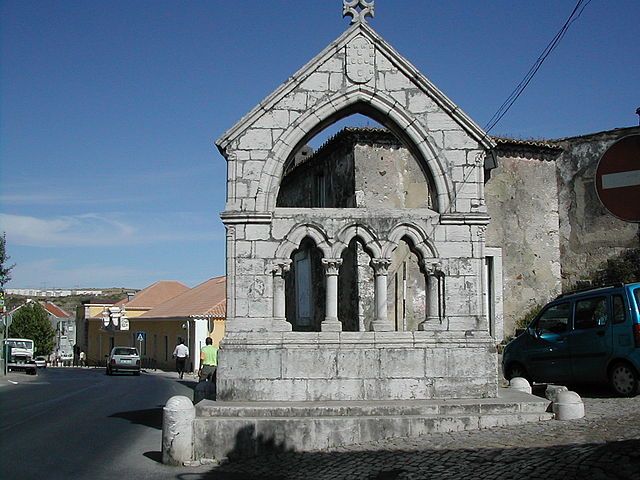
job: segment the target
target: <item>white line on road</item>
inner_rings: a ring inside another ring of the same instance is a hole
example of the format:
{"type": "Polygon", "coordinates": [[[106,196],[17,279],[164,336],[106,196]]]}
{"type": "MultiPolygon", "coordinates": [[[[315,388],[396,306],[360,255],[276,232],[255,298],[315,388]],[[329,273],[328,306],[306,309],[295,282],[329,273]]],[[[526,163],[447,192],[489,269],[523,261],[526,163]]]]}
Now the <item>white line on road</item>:
{"type": "Polygon", "coordinates": [[[635,170],[631,171],[617,173],[602,175],[602,189],[608,189],[617,188],[633,186],[640,186],[640,170],[635,170]]]}

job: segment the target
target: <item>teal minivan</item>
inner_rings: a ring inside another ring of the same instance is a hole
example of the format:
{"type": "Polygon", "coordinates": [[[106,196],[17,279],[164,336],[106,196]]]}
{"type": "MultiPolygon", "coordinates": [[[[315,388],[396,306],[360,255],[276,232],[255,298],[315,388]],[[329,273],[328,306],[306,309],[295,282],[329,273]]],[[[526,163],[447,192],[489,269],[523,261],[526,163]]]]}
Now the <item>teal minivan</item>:
{"type": "Polygon", "coordinates": [[[560,384],[603,383],[608,382],[617,395],[633,396],[638,392],[640,373],[640,282],[579,292],[561,296],[546,305],[528,327],[505,347],[502,364],[505,378],[524,377],[530,381],[560,384]]]}

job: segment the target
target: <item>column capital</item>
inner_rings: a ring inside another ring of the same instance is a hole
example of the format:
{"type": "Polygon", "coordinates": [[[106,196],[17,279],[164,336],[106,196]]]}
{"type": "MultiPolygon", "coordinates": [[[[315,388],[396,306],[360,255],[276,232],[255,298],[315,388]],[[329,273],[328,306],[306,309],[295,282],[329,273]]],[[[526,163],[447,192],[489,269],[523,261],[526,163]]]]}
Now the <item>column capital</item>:
{"type": "Polygon", "coordinates": [[[284,277],[290,270],[292,261],[291,259],[279,259],[272,262],[268,265],[267,272],[272,274],[274,276],[280,277],[284,277]]]}
{"type": "Polygon", "coordinates": [[[424,270],[428,276],[440,276],[444,274],[442,267],[442,263],[434,259],[426,259],[422,261],[422,266],[424,270]]]}
{"type": "Polygon", "coordinates": [[[322,264],[324,268],[326,276],[337,276],[339,273],[339,269],[343,262],[342,258],[322,258],[322,264]]]}
{"type": "Polygon", "coordinates": [[[382,258],[371,258],[370,265],[373,269],[375,275],[388,275],[388,270],[392,262],[390,259],[382,258]]]}

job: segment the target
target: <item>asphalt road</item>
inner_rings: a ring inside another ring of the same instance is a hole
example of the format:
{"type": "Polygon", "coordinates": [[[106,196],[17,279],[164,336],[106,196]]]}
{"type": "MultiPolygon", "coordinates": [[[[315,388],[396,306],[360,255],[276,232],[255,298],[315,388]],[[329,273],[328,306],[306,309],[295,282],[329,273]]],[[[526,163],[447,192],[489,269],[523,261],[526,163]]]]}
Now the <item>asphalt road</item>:
{"type": "Polygon", "coordinates": [[[47,368],[39,371],[38,377],[29,377],[20,373],[12,373],[10,377],[0,377],[0,478],[4,480],[109,479],[166,479],[187,478],[199,470],[164,466],[160,463],[162,408],[170,397],[182,394],[192,399],[194,380],[178,380],[175,374],[144,373],[140,376],[106,376],[104,369],[47,368]]]}
{"type": "Polygon", "coordinates": [[[640,398],[615,398],[607,391],[579,391],[585,403],[586,418],[564,422],[553,420],[532,424],[436,434],[415,438],[388,439],[370,444],[352,445],[321,452],[282,452],[215,466],[171,467],[160,464],[162,407],[172,395],[191,396],[194,380],[177,380],[176,374],[152,373],[135,376],[107,377],[101,369],[48,369],[34,378],[14,373],[12,378],[0,377],[0,480],[101,480],[105,479],[158,480],[290,480],[356,480],[500,480],[521,478],[546,480],[556,478],[567,480],[640,480],[640,398]]]}

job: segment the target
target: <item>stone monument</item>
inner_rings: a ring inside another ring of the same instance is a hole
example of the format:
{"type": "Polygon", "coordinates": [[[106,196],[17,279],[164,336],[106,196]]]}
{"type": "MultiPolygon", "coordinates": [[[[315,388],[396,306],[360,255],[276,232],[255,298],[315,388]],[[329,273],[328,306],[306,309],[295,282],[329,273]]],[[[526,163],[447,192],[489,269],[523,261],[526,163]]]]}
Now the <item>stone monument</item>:
{"type": "Polygon", "coordinates": [[[546,411],[548,401],[511,389],[498,389],[496,340],[490,336],[485,308],[484,233],[489,220],[484,203],[484,159],[494,142],[438,89],[382,39],[366,22],[374,15],[374,1],[343,1],[344,15],[352,17],[352,26],[216,141],[228,163],[227,200],[222,218],[227,230],[227,324],[219,355],[216,401],[202,400],[192,409],[183,409],[184,399],[170,399],[163,429],[163,462],[168,463],[203,462],[293,450],[306,451],[375,441],[386,438],[532,422],[552,418],[546,411]],[[336,150],[343,157],[322,164],[343,166],[327,173],[309,167],[316,157],[305,144],[327,126],[354,113],[365,114],[389,129],[412,155],[403,155],[403,173],[384,167],[385,151],[368,148],[370,155],[344,156],[348,149],[336,150]],[[425,295],[413,300],[425,305],[403,313],[420,316],[401,323],[390,318],[390,275],[398,282],[398,257],[414,255],[425,295]],[[346,310],[343,299],[359,293],[373,299],[366,311],[355,311],[362,303],[354,300],[346,310]],[[355,169],[370,169],[361,188],[346,181],[355,169]],[[190,439],[185,444],[173,449],[175,438],[190,439]]]}
{"type": "Polygon", "coordinates": [[[495,142],[420,72],[373,30],[366,20],[374,16],[374,1],[343,1],[343,15],[352,17],[350,28],[219,138],[216,144],[228,163],[227,200],[222,217],[227,233],[227,330],[221,346],[217,385],[219,401],[253,401],[394,400],[496,397],[497,393],[497,341],[489,335],[484,286],[485,229],[490,220],[484,204],[484,162],[495,142]],[[277,201],[281,180],[309,140],[329,125],[356,112],[368,116],[386,127],[407,147],[422,174],[429,199],[416,209],[391,204],[373,207],[357,206],[357,202],[327,203],[325,181],[318,177],[317,203],[310,207],[281,207],[277,201]],[[389,268],[402,241],[418,259],[425,283],[425,314],[414,331],[398,331],[387,315],[389,268]],[[344,324],[355,324],[339,312],[340,276],[346,274],[345,251],[354,240],[369,257],[375,306],[366,331],[345,331],[344,324]]]}

